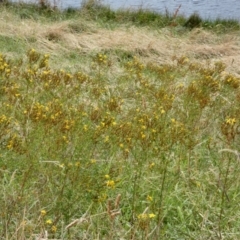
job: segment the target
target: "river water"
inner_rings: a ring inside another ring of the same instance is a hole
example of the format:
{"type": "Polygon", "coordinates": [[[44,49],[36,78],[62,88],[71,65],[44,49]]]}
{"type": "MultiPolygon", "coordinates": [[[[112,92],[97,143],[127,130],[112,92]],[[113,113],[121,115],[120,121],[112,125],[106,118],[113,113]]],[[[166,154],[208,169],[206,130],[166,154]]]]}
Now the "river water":
{"type": "Polygon", "coordinates": [[[114,8],[127,7],[125,8],[133,7],[139,7],[148,8],[163,13],[167,10],[171,13],[175,12],[180,6],[179,13],[188,16],[195,12],[198,12],[200,16],[206,19],[210,19],[223,18],[230,19],[232,18],[240,20],[240,0],[144,0],[146,1],[140,0],[106,0],[102,1],[114,8]]]}
{"type": "MultiPolygon", "coordinates": [[[[240,0],[98,0],[102,3],[109,6],[113,9],[125,8],[130,9],[135,9],[140,8],[149,9],[163,13],[167,12],[173,13],[179,8],[178,14],[184,14],[185,16],[189,16],[196,11],[202,18],[207,19],[214,19],[218,18],[225,19],[235,19],[240,21],[240,0]]],[[[50,3],[54,1],[57,6],[62,9],[71,8],[81,8],[82,0],[50,0],[50,3]]],[[[24,1],[30,1],[26,0],[24,1]]]]}

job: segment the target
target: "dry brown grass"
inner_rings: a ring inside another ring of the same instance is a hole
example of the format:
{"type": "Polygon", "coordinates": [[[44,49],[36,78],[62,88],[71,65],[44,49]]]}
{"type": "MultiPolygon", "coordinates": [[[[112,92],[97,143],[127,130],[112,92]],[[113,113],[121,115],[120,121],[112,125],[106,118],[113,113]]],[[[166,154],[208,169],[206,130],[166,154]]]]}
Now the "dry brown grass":
{"type": "Polygon", "coordinates": [[[240,38],[236,33],[220,35],[202,29],[198,29],[182,34],[178,34],[174,28],[167,28],[159,30],[150,30],[146,28],[128,27],[123,26],[112,30],[105,29],[100,27],[95,23],[82,19],[71,21],[64,21],[56,23],[51,22],[47,23],[38,22],[30,19],[20,19],[8,12],[3,11],[0,18],[0,28],[4,35],[13,37],[16,36],[27,41],[31,38],[35,38],[34,48],[56,55],[61,51],[67,51],[78,50],[86,53],[94,50],[99,51],[109,49],[109,50],[120,49],[129,51],[140,56],[145,61],[155,61],[161,63],[171,61],[172,56],[177,55],[184,55],[193,60],[204,62],[221,61],[227,65],[227,70],[235,73],[240,74],[238,67],[240,63],[240,47],[239,42],[240,38]]]}

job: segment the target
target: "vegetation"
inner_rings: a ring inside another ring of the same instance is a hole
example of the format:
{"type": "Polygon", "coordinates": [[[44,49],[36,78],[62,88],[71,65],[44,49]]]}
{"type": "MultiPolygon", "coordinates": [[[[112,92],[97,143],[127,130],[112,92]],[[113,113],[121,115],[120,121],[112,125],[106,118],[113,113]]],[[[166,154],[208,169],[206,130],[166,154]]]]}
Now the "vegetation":
{"type": "Polygon", "coordinates": [[[185,23],[184,26],[189,28],[192,29],[196,27],[200,27],[202,20],[200,16],[197,14],[195,13],[191,15],[185,23]]]}
{"type": "Polygon", "coordinates": [[[55,7],[50,5],[46,0],[40,0],[38,6],[31,4],[20,3],[20,9],[19,7],[19,3],[12,3],[8,1],[2,3],[2,6],[6,6],[11,11],[23,18],[28,18],[36,20],[39,20],[40,18],[55,21],[63,20],[75,18],[83,15],[86,19],[115,25],[124,24],[129,24],[139,26],[147,26],[153,28],[160,28],[168,26],[182,26],[189,27],[190,29],[201,26],[207,29],[216,30],[215,26],[218,25],[217,31],[221,30],[221,32],[227,32],[240,29],[240,25],[238,21],[233,19],[225,20],[226,19],[204,20],[195,13],[194,13],[188,18],[183,17],[185,16],[179,14],[180,6],[174,13],[170,13],[167,9],[165,14],[160,14],[151,10],[145,9],[128,10],[126,9],[113,10],[109,7],[101,4],[97,1],[93,0],[84,1],[81,9],[69,8],[63,11],[61,11],[55,7]]]}
{"type": "MultiPolygon", "coordinates": [[[[121,48],[84,52],[76,48],[68,52],[63,36],[63,27],[45,30],[43,35],[38,32],[31,35],[26,33],[28,26],[40,23],[48,27],[49,21],[67,23],[66,33],[81,34],[86,31],[93,32],[103,26],[109,15],[104,15],[105,8],[94,9],[86,7],[80,11],[52,12],[47,8],[41,9],[28,5],[16,8],[14,4],[1,7],[2,14],[13,21],[27,20],[26,29],[15,37],[5,27],[0,35],[0,142],[0,229],[1,239],[179,239],[239,239],[239,196],[240,192],[239,157],[239,124],[240,77],[226,71],[226,65],[220,61],[207,65],[199,61],[194,61],[186,56],[171,56],[171,62],[159,63],[152,58],[148,61],[141,60],[142,52],[127,51],[121,48]],[[83,21],[77,24],[76,19],[92,18],[88,11],[98,13],[100,20],[95,25],[83,21]],[[51,54],[42,51],[47,44],[51,54]],[[44,36],[44,40],[40,40],[39,36],[44,36]]],[[[135,13],[127,12],[125,16],[131,15],[130,20],[119,19],[119,12],[113,12],[108,9],[110,15],[115,13],[114,24],[136,24],[153,26],[149,16],[145,22],[131,20],[135,13]]]]}

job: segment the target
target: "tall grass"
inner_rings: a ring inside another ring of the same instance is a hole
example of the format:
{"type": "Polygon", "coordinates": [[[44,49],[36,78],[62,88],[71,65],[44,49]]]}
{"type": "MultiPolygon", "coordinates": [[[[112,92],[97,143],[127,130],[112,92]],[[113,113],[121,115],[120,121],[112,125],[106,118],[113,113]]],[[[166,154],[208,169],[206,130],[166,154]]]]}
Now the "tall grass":
{"type": "MultiPolygon", "coordinates": [[[[170,62],[160,63],[150,59],[147,64],[134,55],[138,50],[127,50],[120,48],[85,52],[63,40],[69,32],[79,35],[83,39],[82,33],[90,33],[96,31],[97,25],[120,24],[155,27],[159,25],[173,27],[178,24],[177,17],[163,16],[141,10],[137,12],[117,11],[98,5],[84,6],[79,10],[67,10],[62,12],[55,9],[24,5],[7,4],[1,8],[2,14],[7,19],[14,18],[15,22],[27,24],[25,29],[14,28],[13,23],[3,24],[0,36],[0,55],[0,232],[0,239],[183,239],[239,239],[239,120],[240,78],[226,71],[226,66],[221,62],[205,65],[194,62],[185,56],[174,56],[170,62]],[[61,23],[64,19],[64,23],[30,35],[33,27],[50,23],[61,23]],[[28,47],[35,46],[42,51],[47,43],[52,55],[28,47]],[[66,52],[66,45],[72,49],[66,52]],[[15,38],[14,31],[18,33],[15,38]],[[26,28],[32,24],[32,28],[26,28]]],[[[218,32],[222,32],[218,24],[212,27],[218,32]]]]}

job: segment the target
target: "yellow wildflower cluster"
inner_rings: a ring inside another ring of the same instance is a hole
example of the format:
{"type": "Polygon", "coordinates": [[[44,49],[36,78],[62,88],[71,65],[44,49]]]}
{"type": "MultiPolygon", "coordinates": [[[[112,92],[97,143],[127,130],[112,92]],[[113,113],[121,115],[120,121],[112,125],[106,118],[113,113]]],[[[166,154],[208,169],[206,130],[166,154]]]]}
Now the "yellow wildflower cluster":
{"type": "MultiPolygon", "coordinates": [[[[143,228],[148,228],[154,224],[155,213],[159,211],[157,204],[162,201],[159,196],[160,186],[159,181],[165,180],[165,168],[167,178],[182,170],[182,160],[185,165],[190,153],[196,158],[195,149],[206,144],[211,151],[211,143],[218,139],[218,146],[236,144],[239,133],[239,111],[238,103],[240,98],[238,78],[230,74],[222,77],[221,72],[225,68],[221,64],[204,67],[196,63],[191,63],[187,57],[175,58],[173,63],[162,64],[154,63],[145,64],[135,57],[119,67],[121,71],[116,74],[112,69],[112,63],[107,56],[101,53],[96,55],[93,60],[96,68],[89,71],[69,72],[61,69],[57,70],[49,68],[49,55],[42,55],[32,48],[27,54],[27,60],[23,59],[19,66],[0,54],[0,91],[1,95],[0,122],[0,131],[1,157],[5,157],[2,166],[7,165],[7,171],[2,171],[6,176],[14,169],[19,169],[13,177],[22,180],[20,187],[36,185],[33,194],[40,198],[39,203],[51,205],[51,217],[44,209],[37,213],[40,224],[53,233],[57,231],[57,220],[70,219],[76,216],[76,211],[84,211],[78,207],[88,203],[101,204],[118,189],[124,192],[123,196],[130,196],[136,202],[124,205],[132,214],[132,222],[136,216],[136,222],[143,228]],[[136,209],[141,209],[144,204],[148,205],[152,213],[144,213],[136,215],[136,209]],[[50,203],[47,197],[48,191],[44,191],[45,186],[51,188],[51,196],[58,196],[50,203]],[[31,174],[32,167],[38,174],[31,174]],[[14,167],[12,159],[17,159],[14,167]],[[173,164],[169,168],[165,167],[169,163],[173,164]],[[74,205],[71,210],[70,203],[74,205]]],[[[91,211],[102,209],[102,205],[92,206],[91,211]]],[[[114,216],[113,208],[109,208],[109,215],[114,216]]],[[[22,188],[21,194],[25,194],[22,188]]]]}
{"type": "Polygon", "coordinates": [[[41,218],[42,218],[46,220],[43,221],[45,221],[44,223],[46,228],[49,229],[50,229],[51,232],[54,233],[57,231],[57,226],[55,225],[54,224],[51,218],[50,218],[45,219],[46,218],[47,212],[47,211],[43,209],[43,210],[40,211],[41,218]]]}
{"type": "Polygon", "coordinates": [[[106,183],[105,181],[107,187],[110,188],[114,189],[115,188],[115,184],[116,184],[114,180],[112,180],[109,174],[107,174],[103,177],[106,179],[106,183]]]}

